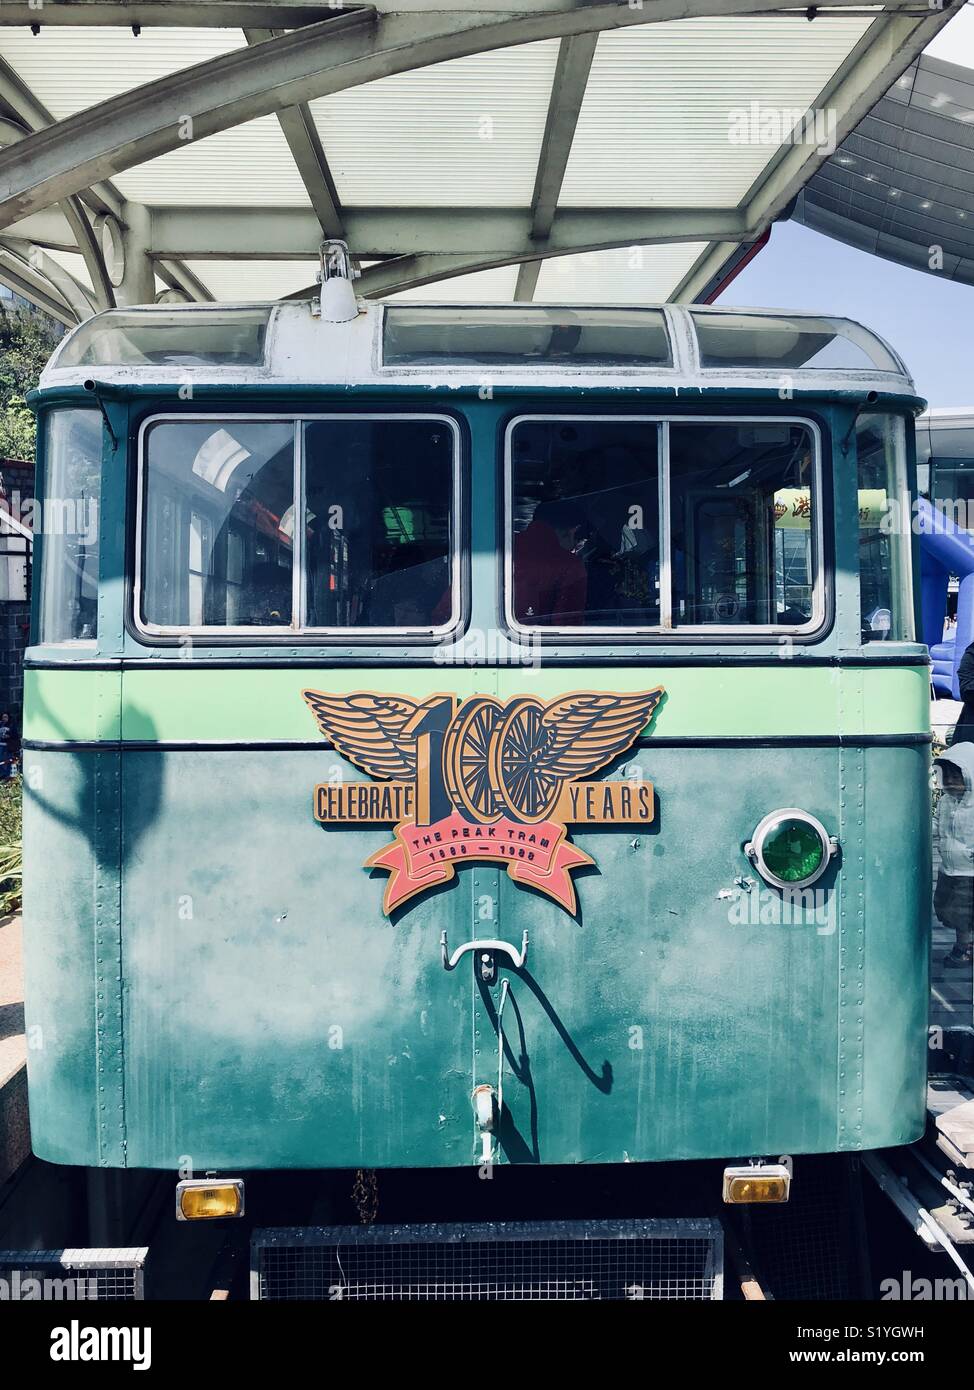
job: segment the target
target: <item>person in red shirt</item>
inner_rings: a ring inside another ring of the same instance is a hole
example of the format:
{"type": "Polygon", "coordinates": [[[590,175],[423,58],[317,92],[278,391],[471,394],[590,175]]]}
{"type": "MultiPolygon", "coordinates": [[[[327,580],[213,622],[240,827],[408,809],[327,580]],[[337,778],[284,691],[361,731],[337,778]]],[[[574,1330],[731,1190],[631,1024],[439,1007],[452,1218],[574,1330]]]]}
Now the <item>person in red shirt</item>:
{"type": "Polygon", "coordinates": [[[586,621],[587,572],[582,559],[574,553],[580,526],[584,519],[581,509],[569,499],[540,502],[528,526],[514,537],[513,554],[514,588],[514,613],[517,621],[526,625],[579,626],[586,621]]]}

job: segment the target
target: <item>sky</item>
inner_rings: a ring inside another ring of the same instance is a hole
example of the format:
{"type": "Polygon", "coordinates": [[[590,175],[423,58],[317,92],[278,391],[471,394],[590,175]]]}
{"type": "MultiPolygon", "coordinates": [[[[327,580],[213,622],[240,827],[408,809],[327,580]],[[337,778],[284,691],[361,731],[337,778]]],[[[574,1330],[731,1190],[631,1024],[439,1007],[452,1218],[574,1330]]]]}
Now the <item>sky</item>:
{"type": "MultiPolygon", "coordinates": [[[[788,308],[832,313],[858,320],[884,337],[907,363],[920,393],[932,407],[974,407],[974,288],[895,264],[828,238],[796,223],[774,224],[770,241],[732,283],[718,302],[743,306],[788,308]]],[[[928,56],[974,68],[974,6],[966,4],[924,50],[928,56]]]]}
{"type": "Polygon", "coordinates": [[[889,262],[839,242],[794,222],[774,224],[769,241],[719,299],[720,304],[818,311],[853,318],[881,335],[896,349],[913,375],[918,391],[932,407],[974,407],[974,288],[889,262]]]}

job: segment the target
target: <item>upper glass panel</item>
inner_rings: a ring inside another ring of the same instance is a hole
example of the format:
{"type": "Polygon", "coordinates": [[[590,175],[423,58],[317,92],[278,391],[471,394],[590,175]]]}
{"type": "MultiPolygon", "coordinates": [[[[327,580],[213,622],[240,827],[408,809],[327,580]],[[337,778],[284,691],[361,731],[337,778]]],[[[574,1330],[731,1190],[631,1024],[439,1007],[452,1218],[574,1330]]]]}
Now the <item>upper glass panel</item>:
{"type": "Polygon", "coordinates": [[[382,362],[384,366],[463,365],[517,366],[526,368],[588,365],[626,367],[673,365],[665,318],[659,309],[578,309],[562,307],[434,308],[389,305],[384,313],[382,362]]]}
{"type": "Polygon", "coordinates": [[[44,526],[41,543],[39,642],[94,641],[97,636],[98,560],[99,512],[102,458],[102,417],[97,411],[86,409],[67,409],[52,411],[47,417],[44,480],[44,526]]]}
{"type": "Polygon", "coordinates": [[[232,309],[223,307],[216,310],[111,310],[87,320],[66,343],[57,360],[56,367],[109,366],[246,366],[262,364],[270,307],[232,309]]]}
{"type": "Polygon", "coordinates": [[[877,337],[853,322],[837,319],[797,316],[698,311],[691,314],[696,330],[702,368],[794,370],[857,370],[905,373],[905,369],[877,337]]]}

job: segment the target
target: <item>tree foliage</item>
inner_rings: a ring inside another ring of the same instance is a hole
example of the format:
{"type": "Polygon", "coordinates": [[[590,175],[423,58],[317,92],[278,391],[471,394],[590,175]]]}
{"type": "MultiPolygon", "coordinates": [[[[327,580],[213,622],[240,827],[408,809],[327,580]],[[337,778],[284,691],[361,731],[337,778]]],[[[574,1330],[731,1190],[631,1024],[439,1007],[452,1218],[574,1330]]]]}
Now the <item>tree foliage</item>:
{"type": "Polygon", "coordinates": [[[60,337],[59,329],[45,314],[27,309],[0,307],[0,457],[33,460],[36,433],[34,416],[25,399],[28,391],[36,387],[41,372],[60,337]]]}

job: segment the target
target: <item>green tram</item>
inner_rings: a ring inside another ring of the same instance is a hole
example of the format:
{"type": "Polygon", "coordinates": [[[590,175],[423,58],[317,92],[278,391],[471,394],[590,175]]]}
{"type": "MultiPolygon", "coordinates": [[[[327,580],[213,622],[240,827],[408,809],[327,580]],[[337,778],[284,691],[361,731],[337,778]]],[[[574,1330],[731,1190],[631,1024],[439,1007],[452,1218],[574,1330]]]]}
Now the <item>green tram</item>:
{"type": "Polygon", "coordinates": [[[910,1143],[924,1128],[929,907],[929,667],[917,634],[913,587],[914,385],[897,355],[870,331],[842,319],[727,309],[438,306],[363,304],[347,322],[313,304],[148,307],[99,313],[63,339],[37,391],[42,509],[25,715],[25,898],[30,1114],[35,1153],[50,1163],[191,1172],[210,1185],[188,1216],[236,1210],[217,1182],[259,1170],[456,1169],[479,1165],[652,1165],[699,1159],[755,1167],[769,1199],[788,1195],[779,1159],[910,1143]]]}

